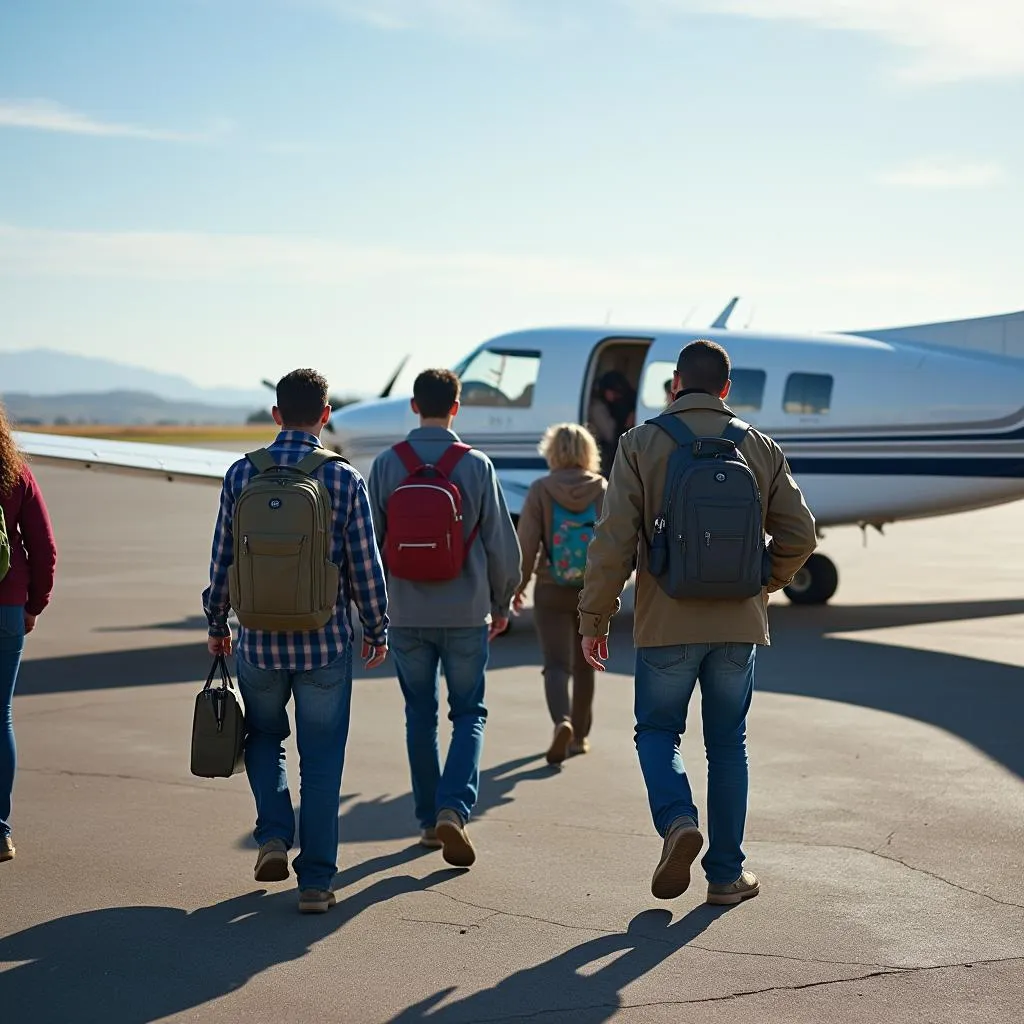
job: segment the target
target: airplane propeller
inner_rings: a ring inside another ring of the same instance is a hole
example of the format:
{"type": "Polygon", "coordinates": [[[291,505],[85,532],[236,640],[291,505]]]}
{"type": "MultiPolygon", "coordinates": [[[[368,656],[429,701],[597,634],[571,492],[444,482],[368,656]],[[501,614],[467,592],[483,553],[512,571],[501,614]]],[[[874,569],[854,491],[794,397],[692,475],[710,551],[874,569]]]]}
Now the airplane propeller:
{"type": "MultiPolygon", "coordinates": [[[[401,361],[396,369],[387,381],[383,389],[376,397],[380,399],[389,397],[397,380],[409,359],[407,354],[401,361]]],[[[355,404],[363,400],[358,398],[329,395],[327,400],[333,409],[339,409],[345,406],[355,404]]],[[[263,378],[261,382],[264,386],[276,393],[277,383],[267,378],[263,378]]],[[[325,429],[334,434],[335,430],[332,422],[328,421],[325,429]]]]}

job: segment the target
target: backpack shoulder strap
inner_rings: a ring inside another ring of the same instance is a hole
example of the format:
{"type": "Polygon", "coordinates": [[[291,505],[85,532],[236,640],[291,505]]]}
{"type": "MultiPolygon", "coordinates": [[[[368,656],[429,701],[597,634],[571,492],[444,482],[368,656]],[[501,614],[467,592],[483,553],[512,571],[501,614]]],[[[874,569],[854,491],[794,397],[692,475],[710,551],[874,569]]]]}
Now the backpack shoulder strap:
{"type": "Polygon", "coordinates": [[[436,469],[447,478],[450,478],[451,474],[458,463],[468,452],[472,450],[471,446],[465,444],[460,442],[453,442],[444,453],[441,458],[436,464],[436,469]]]}
{"type": "Polygon", "coordinates": [[[265,448],[253,452],[247,453],[246,457],[256,469],[257,473],[261,473],[276,468],[277,464],[269,450],[265,448]]]}
{"type": "Polygon", "coordinates": [[[656,426],[668,433],[679,446],[688,446],[696,440],[696,436],[692,430],[683,423],[679,417],[671,414],[664,414],[645,421],[656,426]]]}
{"type": "Polygon", "coordinates": [[[327,462],[334,461],[349,462],[337,453],[324,448],[316,448],[303,457],[293,468],[309,476],[327,462]]]}
{"type": "Polygon", "coordinates": [[[734,443],[738,449],[742,443],[751,427],[748,423],[734,416],[729,422],[722,434],[723,439],[728,440],[734,443]]]}
{"type": "Polygon", "coordinates": [[[398,456],[408,472],[413,473],[422,468],[424,464],[419,458],[410,442],[405,441],[393,446],[392,449],[398,456]]]}

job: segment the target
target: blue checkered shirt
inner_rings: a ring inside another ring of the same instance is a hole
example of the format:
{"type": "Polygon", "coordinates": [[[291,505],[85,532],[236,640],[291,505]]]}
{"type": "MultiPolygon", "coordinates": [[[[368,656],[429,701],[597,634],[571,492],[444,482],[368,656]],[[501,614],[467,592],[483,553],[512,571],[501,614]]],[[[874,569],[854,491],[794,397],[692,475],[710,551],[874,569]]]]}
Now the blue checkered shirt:
{"type": "MultiPolygon", "coordinates": [[[[304,632],[275,632],[240,628],[236,653],[249,663],[262,668],[308,671],[333,662],[354,640],[349,613],[350,601],[355,600],[366,640],[376,646],[386,641],[388,623],[386,585],[364,480],[351,466],[332,460],[314,473],[328,489],[334,513],[334,525],[330,559],[340,567],[340,584],[335,616],[320,630],[304,632]]],[[[228,570],[233,560],[232,518],[235,500],[257,470],[245,457],[232,465],[225,475],[213,542],[209,586],[202,595],[211,636],[228,636],[227,616],[230,608],[228,570]]],[[[321,443],[315,436],[300,430],[282,430],[268,447],[278,464],[294,465],[321,443]]]]}

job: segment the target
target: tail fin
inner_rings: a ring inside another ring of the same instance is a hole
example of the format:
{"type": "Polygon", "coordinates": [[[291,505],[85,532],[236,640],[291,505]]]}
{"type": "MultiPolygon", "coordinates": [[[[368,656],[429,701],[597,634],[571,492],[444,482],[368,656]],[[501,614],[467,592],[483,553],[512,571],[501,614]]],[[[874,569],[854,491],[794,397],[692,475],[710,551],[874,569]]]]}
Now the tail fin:
{"type": "Polygon", "coordinates": [[[1024,360],[1024,310],[1012,313],[961,320],[914,325],[904,327],[850,331],[844,333],[899,343],[904,342],[947,349],[964,350],[1024,360]]]}

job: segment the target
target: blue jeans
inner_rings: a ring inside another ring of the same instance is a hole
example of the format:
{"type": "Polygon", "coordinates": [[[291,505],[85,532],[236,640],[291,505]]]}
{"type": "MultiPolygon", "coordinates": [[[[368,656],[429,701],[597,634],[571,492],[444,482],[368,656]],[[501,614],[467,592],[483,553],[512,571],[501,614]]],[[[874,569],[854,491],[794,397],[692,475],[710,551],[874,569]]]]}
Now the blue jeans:
{"type": "Polygon", "coordinates": [[[485,671],[489,656],[488,626],[461,628],[427,628],[391,627],[389,640],[406,706],[406,738],[416,816],[422,828],[433,827],[440,809],[453,809],[467,822],[478,797],[479,768],[487,710],[484,705],[485,671]],[[439,690],[439,665],[445,669],[449,714],[454,729],[442,774],[438,740],[439,690]]]}
{"type": "Polygon", "coordinates": [[[9,820],[12,806],[12,797],[16,766],[16,749],[13,725],[13,696],[25,640],[24,625],[24,610],[23,606],[1,605],[0,610],[0,837],[11,835],[9,820]]]}
{"type": "Polygon", "coordinates": [[[635,740],[655,828],[664,837],[672,823],[683,815],[699,821],[679,748],[681,736],[685,731],[687,708],[698,678],[701,686],[703,728],[708,767],[708,849],[701,862],[709,883],[729,884],[741,876],[744,857],[742,846],[747,804],[748,774],[745,740],[745,720],[751,702],[756,648],[754,644],[708,643],[642,648],[637,649],[635,699],[635,740]]]}
{"type": "Polygon", "coordinates": [[[287,703],[294,695],[296,736],[299,759],[300,791],[299,839],[301,852],[293,864],[300,888],[329,889],[337,869],[340,788],[350,719],[352,684],[352,649],[348,646],[344,653],[327,666],[304,672],[258,668],[238,657],[238,684],[244,700],[247,731],[245,766],[256,804],[257,816],[253,836],[259,845],[278,837],[291,849],[295,832],[295,818],[288,784],[283,743],[290,734],[287,703]]]}

